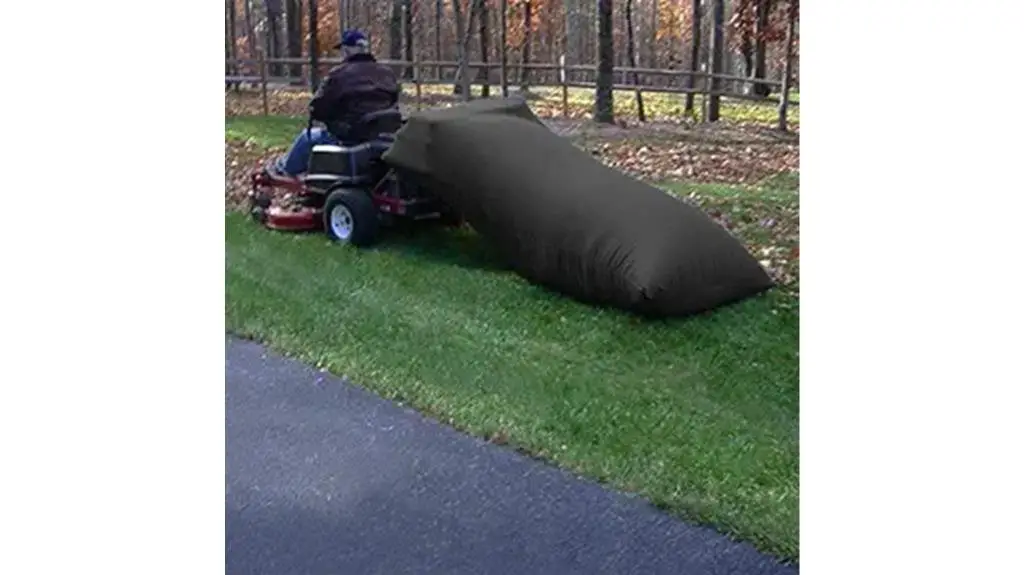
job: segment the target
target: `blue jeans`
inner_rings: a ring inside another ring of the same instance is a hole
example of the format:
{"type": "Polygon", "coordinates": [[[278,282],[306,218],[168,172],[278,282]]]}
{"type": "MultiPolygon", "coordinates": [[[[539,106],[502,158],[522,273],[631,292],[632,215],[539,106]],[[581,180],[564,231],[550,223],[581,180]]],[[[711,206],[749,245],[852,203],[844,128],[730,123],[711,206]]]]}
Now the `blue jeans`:
{"type": "Polygon", "coordinates": [[[339,141],[324,128],[314,127],[307,133],[305,129],[296,137],[286,155],[279,160],[279,167],[284,173],[294,176],[301,174],[307,171],[312,148],[317,145],[338,145],[339,141]]]}

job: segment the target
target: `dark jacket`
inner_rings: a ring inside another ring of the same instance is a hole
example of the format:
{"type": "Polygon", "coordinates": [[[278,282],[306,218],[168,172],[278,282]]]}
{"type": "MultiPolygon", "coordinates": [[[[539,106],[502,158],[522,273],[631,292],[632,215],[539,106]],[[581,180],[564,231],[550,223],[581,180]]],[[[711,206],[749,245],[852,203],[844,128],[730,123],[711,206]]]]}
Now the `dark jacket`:
{"type": "Polygon", "coordinates": [[[358,54],[350,57],[341,65],[331,70],[310,102],[310,112],[313,119],[324,123],[329,131],[337,137],[343,139],[348,126],[354,123],[365,114],[394,107],[397,103],[400,89],[398,79],[391,68],[377,62],[371,54],[358,54]]]}

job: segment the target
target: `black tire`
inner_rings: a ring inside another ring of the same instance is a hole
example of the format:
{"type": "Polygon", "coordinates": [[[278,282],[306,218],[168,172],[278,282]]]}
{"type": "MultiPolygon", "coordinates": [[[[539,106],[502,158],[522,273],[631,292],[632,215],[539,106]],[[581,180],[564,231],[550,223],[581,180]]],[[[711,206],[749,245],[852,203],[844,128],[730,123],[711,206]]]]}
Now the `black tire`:
{"type": "Polygon", "coordinates": [[[326,233],[333,241],[350,244],[357,247],[366,247],[372,245],[378,238],[380,226],[378,210],[367,193],[361,190],[340,188],[330,192],[324,204],[323,225],[326,233]]]}
{"type": "Polygon", "coordinates": [[[271,204],[270,198],[264,194],[250,194],[249,198],[249,213],[253,220],[260,224],[265,224],[266,220],[266,212],[269,208],[271,204]]]}

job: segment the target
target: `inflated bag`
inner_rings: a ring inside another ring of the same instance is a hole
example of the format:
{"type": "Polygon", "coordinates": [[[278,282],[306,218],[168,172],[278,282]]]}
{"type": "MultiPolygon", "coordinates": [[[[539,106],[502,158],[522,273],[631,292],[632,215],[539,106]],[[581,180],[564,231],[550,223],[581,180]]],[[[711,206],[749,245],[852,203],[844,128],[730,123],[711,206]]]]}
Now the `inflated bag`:
{"type": "Polygon", "coordinates": [[[733,236],[699,210],[655,188],[607,167],[533,119],[506,113],[465,113],[431,118],[418,122],[412,144],[402,149],[403,129],[386,160],[430,177],[431,191],[460,212],[481,235],[495,244],[515,270],[527,279],[588,303],[610,305],[648,316],[679,316],[697,313],[758,294],[774,284],[760,265],[733,236]]]}

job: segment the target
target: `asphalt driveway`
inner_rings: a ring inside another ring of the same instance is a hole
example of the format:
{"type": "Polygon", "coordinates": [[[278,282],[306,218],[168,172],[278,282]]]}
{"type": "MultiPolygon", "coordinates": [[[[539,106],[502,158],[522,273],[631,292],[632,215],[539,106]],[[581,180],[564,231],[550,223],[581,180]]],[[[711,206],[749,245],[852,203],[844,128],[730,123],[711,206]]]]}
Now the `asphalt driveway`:
{"type": "Polygon", "coordinates": [[[796,574],[797,567],[784,566],[745,543],[734,542],[712,530],[680,522],[636,498],[620,494],[508,450],[462,434],[339,379],[273,353],[258,344],[228,337],[226,342],[227,436],[226,519],[227,573],[251,575],[388,574],[599,574],[796,574]]]}

